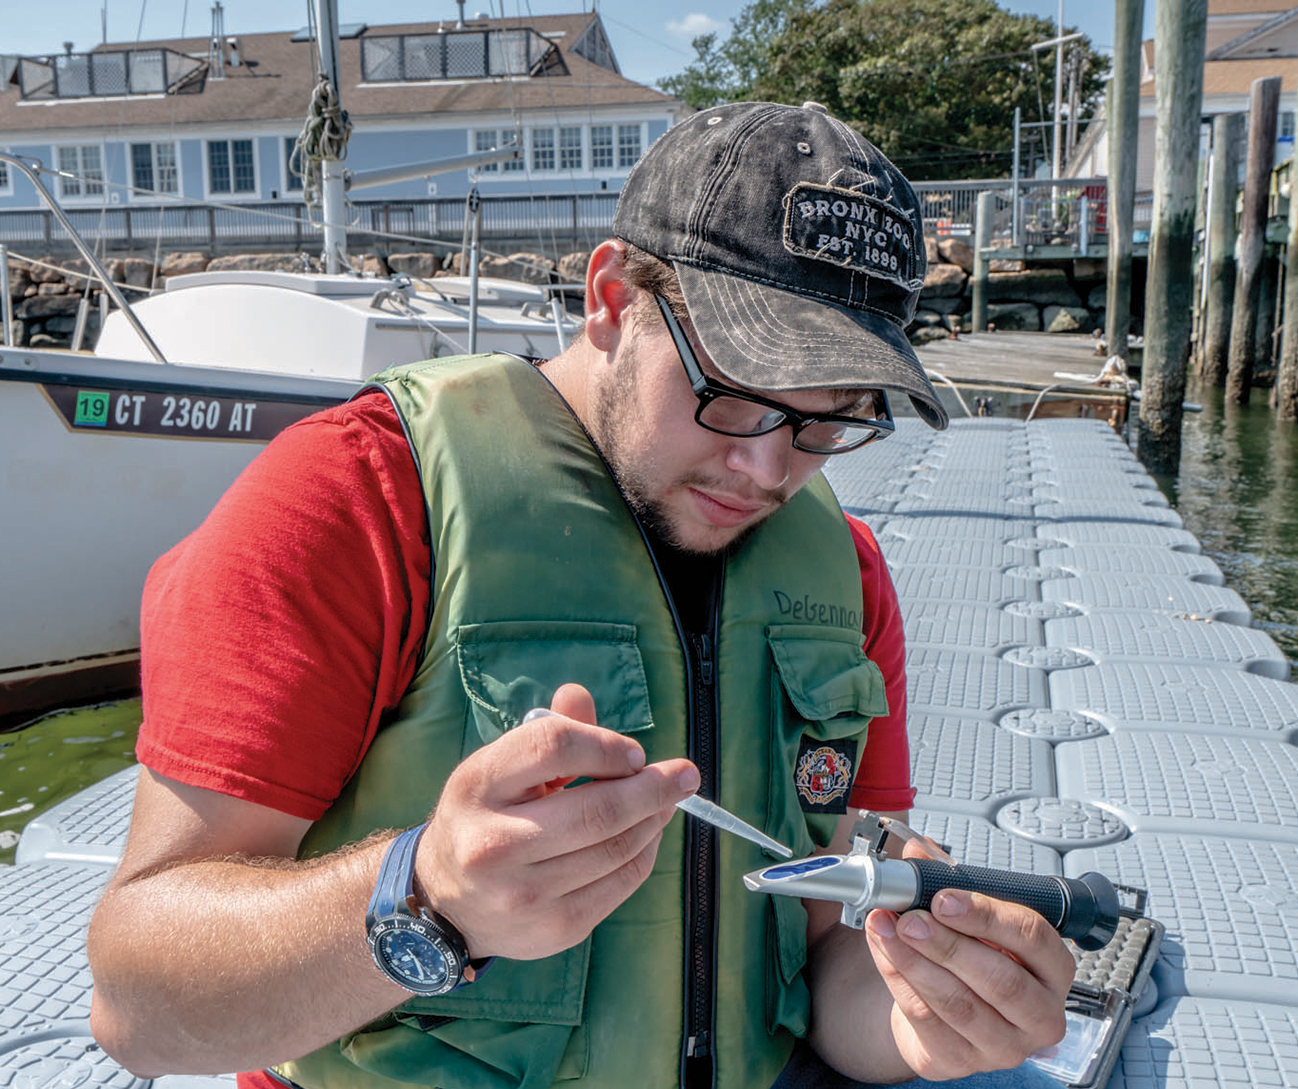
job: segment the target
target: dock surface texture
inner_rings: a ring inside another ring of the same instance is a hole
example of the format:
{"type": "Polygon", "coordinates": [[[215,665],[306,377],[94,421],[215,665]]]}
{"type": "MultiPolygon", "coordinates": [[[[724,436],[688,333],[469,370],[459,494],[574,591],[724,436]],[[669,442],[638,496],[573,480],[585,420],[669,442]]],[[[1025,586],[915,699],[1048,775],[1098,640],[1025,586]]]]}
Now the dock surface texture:
{"type": "Polygon", "coordinates": [[[1047,386],[1058,386],[1060,390],[1098,394],[1106,392],[1087,380],[1099,373],[1106,360],[1094,352],[1094,337],[1082,334],[1051,334],[1006,331],[993,333],[961,334],[958,339],[933,340],[916,350],[926,369],[944,376],[956,383],[990,387],[995,386],[1022,387],[1039,390],[1047,386]]]}
{"type": "MultiPolygon", "coordinates": [[[[1116,882],[1148,890],[1147,914],[1167,929],[1109,1083],[1110,1089],[1298,1087],[1298,689],[1288,681],[1288,662],[1266,635],[1250,627],[1250,614],[1121,440],[1099,420],[961,420],[940,434],[905,418],[892,438],[828,462],[827,473],[844,507],[871,524],[894,571],[907,629],[911,760],[918,796],[912,822],[970,864],[1076,876],[1097,869],[1116,882]]],[[[138,1081],[97,1051],[87,1029],[90,983],[84,950],[84,927],[125,837],[136,768],[83,792],[30,823],[11,867],[0,868],[0,1089],[67,1089],[85,1084],[130,1089],[138,1081]]],[[[202,1089],[230,1079],[167,1077],[158,1089],[202,1089]]]]}

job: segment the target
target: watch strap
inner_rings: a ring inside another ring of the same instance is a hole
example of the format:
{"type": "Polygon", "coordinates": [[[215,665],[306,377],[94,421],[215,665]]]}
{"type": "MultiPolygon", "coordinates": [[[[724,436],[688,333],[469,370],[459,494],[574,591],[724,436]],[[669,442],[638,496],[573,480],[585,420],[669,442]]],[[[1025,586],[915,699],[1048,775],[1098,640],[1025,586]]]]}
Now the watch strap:
{"type": "Polygon", "coordinates": [[[414,860],[419,841],[427,827],[427,821],[420,825],[403,832],[392,841],[385,854],[368,907],[366,919],[367,931],[378,920],[396,913],[414,914],[407,901],[413,892],[414,860]]]}

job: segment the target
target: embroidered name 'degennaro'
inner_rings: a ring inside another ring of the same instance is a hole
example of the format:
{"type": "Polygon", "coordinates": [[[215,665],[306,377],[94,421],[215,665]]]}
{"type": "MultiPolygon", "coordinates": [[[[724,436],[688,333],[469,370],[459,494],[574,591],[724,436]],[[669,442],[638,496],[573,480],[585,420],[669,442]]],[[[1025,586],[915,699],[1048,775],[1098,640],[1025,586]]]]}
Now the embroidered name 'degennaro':
{"type": "Polygon", "coordinates": [[[848,267],[910,287],[914,279],[916,229],[908,218],[895,207],[851,190],[799,183],[785,197],[784,246],[793,254],[848,267]]]}

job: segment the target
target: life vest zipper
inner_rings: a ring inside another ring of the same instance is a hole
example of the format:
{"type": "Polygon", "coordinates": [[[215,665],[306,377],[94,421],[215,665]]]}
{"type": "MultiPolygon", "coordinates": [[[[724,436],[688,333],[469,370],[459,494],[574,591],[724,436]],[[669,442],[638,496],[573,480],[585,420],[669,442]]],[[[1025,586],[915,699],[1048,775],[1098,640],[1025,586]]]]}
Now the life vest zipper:
{"type": "MultiPolygon", "coordinates": [[[[716,881],[717,829],[704,821],[690,820],[687,836],[685,907],[686,957],[684,1051],[682,1056],[681,1085],[686,1089],[711,1089],[715,1085],[714,1032],[716,991],[716,881]]],[[[708,632],[689,636],[690,657],[696,682],[691,685],[689,755],[700,771],[700,796],[715,800],[719,793],[718,712],[715,678],[714,638],[718,627],[721,579],[719,574],[713,582],[708,632]]]]}

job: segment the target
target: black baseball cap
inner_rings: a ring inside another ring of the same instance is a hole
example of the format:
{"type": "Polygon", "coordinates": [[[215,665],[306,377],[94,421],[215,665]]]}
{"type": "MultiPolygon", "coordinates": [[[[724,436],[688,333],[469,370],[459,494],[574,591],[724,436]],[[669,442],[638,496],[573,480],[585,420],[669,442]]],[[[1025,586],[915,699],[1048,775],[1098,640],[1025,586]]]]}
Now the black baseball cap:
{"type": "Polygon", "coordinates": [[[908,395],[919,416],[936,429],[946,428],[949,419],[904,332],[914,314],[927,267],[919,200],[908,181],[879,150],[815,102],[800,107],[745,101],[703,111],[674,126],[653,143],[625,180],[615,213],[613,234],[674,265],[696,335],[716,367],[733,382],[763,391],[877,387],[908,395]]]}

